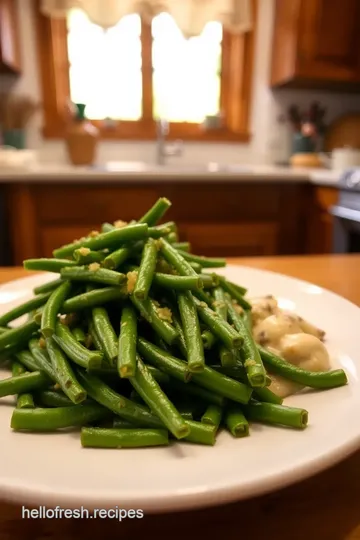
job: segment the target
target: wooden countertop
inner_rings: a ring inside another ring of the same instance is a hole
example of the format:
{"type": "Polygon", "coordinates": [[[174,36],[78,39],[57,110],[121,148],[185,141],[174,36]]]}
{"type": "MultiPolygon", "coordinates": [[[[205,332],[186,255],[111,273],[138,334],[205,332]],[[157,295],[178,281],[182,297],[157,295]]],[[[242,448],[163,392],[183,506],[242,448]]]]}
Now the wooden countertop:
{"type": "MultiPolygon", "coordinates": [[[[21,520],[21,506],[0,502],[0,538],[18,540],[29,538],[62,540],[66,538],[124,538],[169,538],[173,540],[206,536],[210,540],[223,538],[227,540],[242,538],[246,540],[280,539],[293,540],[351,540],[360,539],[360,450],[342,463],[310,479],[277,492],[250,500],[198,511],[163,515],[149,515],[140,520],[128,520],[121,523],[99,519],[86,522],[78,520],[21,520]]],[[[310,281],[333,291],[360,305],[360,255],[340,256],[290,257],[248,259],[229,259],[229,263],[241,264],[279,272],[310,281]]],[[[0,284],[28,274],[20,268],[2,268],[0,272],[0,284]]]]}

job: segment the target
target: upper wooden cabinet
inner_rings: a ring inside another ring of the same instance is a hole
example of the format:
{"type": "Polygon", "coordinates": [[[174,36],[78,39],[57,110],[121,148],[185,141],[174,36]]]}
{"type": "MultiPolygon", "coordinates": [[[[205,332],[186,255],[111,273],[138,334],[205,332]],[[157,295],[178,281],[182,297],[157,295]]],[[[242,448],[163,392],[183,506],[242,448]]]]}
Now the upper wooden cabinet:
{"type": "Polygon", "coordinates": [[[19,73],[21,68],[20,61],[19,32],[18,21],[18,4],[17,0],[0,0],[0,73],[19,73]]]}
{"type": "Polygon", "coordinates": [[[271,86],[302,88],[319,88],[350,89],[360,87],[360,0],[276,0],[271,79],[271,86]]]}

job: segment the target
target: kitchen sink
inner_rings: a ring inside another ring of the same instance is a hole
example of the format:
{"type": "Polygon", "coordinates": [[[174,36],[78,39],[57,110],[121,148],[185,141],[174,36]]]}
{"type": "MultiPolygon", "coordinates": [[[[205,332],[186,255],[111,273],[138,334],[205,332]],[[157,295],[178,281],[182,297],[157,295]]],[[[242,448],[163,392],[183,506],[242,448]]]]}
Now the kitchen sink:
{"type": "Polygon", "coordinates": [[[248,174],[252,172],[250,168],[246,166],[233,164],[223,164],[215,162],[211,162],[202,164],[180,163],[168,163],[164,165],[160,165],[143,162],[117,161],[119,162],[109,162],[103,165],[96,166],[92,168],[101,171],[125,173],[129,172],[136,173],[150,173],[152,172],[162,174],[190,174],[219,173],[248,174]]]}

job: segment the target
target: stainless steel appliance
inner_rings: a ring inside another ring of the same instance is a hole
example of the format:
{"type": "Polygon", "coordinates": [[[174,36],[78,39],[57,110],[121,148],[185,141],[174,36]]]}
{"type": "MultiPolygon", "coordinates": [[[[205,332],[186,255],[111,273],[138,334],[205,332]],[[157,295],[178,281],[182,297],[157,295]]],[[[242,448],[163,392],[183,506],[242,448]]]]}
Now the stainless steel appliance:
{"type": "Polygon", "coordinates": [[[338,204],[331,208],[330,212],[334,217],[333,250],[334,253],[356,253],[360,252],[360,168],[345,171],[341,177],[338,184],[339,190],[339,197],[338,204]]]}

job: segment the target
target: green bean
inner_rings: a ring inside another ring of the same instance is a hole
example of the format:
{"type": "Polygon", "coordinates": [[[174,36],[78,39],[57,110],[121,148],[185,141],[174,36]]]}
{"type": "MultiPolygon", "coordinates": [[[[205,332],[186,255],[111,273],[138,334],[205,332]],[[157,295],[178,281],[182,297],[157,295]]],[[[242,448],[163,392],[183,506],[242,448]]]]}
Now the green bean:
{"type": "MultiPolygon", "coordinates": [[[[239,380],[243,382],[248,383],[247,373],[241,362],[240,356],[237,354],[236,359],[237,363],[232,366],[226,366],[215,364],[211,366],[215,370],[228,376],[231,378],[239,380]]],[[[266,374],[266,386],[270,386],[272,381],[270,377],[266,374]]],[[[254,392],[258,390],[263,390],[263,388],[255,388],[254,392]]]]}
{"type": "Polygon", "coordinates": [[[56,332],[53,338],[66,355],[75,363],[87,369],[95,369],[101,367],[103,356],[99,351],[90,351],[82,345],[76,340],[68,326],[67,326],[59,322],[56,325],[56,332]]]}
{"type": "Polygon", "coordinates": [[[187,252],[190,252],[191,246],[189,242],[173,242],[172,245],[175,249],[180,250],[187,252]]]}
{"type": "Polygon", "coordinates": [[[249,420],[273,424],[277,424],[296,428],[303,429],[307,426],[308,418],[308,412],[304,409],[267,403],[253,402],[244,407],[245,414],[249,420]]]}
{"type": "Polygon", "coordinates": [[[77,265],[87,265],[95,262],[99,263],[102,262],[105,257],[104,253],[100,251],[93,251],[87,248],[80,248],[73,251],[73,257],[77,265]]]}
{"type": "Polygon", "coordinates": [[[173,222],[167,222],[165,223],[160,225],[148,227],[148,236],[152,238],[158,239],[162,237],[166,236],[170,233],[176,231],[176,224],[173,222]]]}
{"type": "Polygon", "coordinates": [[[24,350],[19,352],[14,355],[18,362],[19,363],[27,369],[25,370],[32,371],[39,371],[39,366],[31,352],[27,350],[24,350]]]}
{"type": "Polygon", "coordinates": [[[225,296],[224,291],[220,288],[222,287],[216,287],[213,291],[214,298],[213,307],[215,311],[223,320],[227,320],[227,308],[225,296]]]}
{"type": "Polygon", "coordinates": [[[224,290],[226,292],[245,310],[251,310],[251,304],[247,301],[245,299],[243,295],[231,284],[226,280],[221,280],[221,286],[224,290]]]}
{"type": "Polygon", "coordinates": [[[203,444],[212,446],[215,444],[217,427],[215,426],[199,422],[189,420],[185,420],[186,424],[190,429],[190,434],[185,437],[184,441],[192,442],[198,444],[203,444]]]}
{"type": "Polygon", "coordinates": [[[105,351],[103,351],[103,347],[100,339],[92,322],[91,320],[89,323],[89,333],[92,343],[97,350],[104,353],[107,360],[109,364],[109,366],[105,366],[111,368],[110,364],[110,360],[107,356],[105,351]]]}
{"type": "Polygon", "coordinates": [[[2,334],[8,331],[10,329],[7,327],[0,327],[0,334],[2,334]]]}
{"type": "Polygon", "coordinates": [[[134,376],[136,369],[136,353],[137,331],[137,318],[134,309],[130,306],[125,306],[122,311],[121,320],[119,342],[119,347],[117,365],[120,376],[126,378],[134,376]]]}
{"type": "Polygon", "coordinates": [[[148,226],[145,224],[136,224],[134,225],[129,225],[120,229],[114,229],[108,232],[102,233],[94,237],[89,237],[67,245],[65,245],[60,248],[54,250],[53,253],[54,257],[62,257],[71,256],[74,251],[79,248],[84,247],[94,250],[98,250],[106,248],[118,247],[121,244],[141,239],[146,237],[148,233],[148,226]]]}
{"type": "Polygon", "coordinates": [[[225,423],[228,429],[233,436],[238,438],[248,436],[249,434],[249,425],[247,421],[241,408],[237,405],[233,405],[226,411],[225,416],[225,423]]]}
{"type": "Polygon", "coordinates": [[[99,283],[112,286],[116,286],[122,284],[126,280],[126,276],[124,274],[103,268],[100,267],[92,270],[91,266],[79,266],[63,268],[61,271],[61,278],[73,281],[81,281],[99,283]]]}
{"type": "MultiPolygon", "coordinates": [[[[241,403],[248,403],[252,392],[251,388],[240,382],[221,374],[205,365],[204,372],[191,374],[191,380],[196,384],[214,392],[222,396],[241,403]]],[[[169,354],[142,338],[138,338],[138,351],[147,361],[159,369],[172,376],[184,382],[189,380],[190,373],[187,373],[187,364],[183,361],[169,354]]]]}
{"type": "Polygon", "coordinates": [[[169,243],[173,244],[179,240],[179,237],[177,232],[170,232],[170,233],[166,235],[166,239],[169,243]]]}
{"type": "Polygon", "coordinates": [[[96,404],[88,404],[84,405],[77,405],[69,407],[47,408],[23,409],[14,409],[11,420],[11,428],[16,431],[20,430],[37,431],[53,431],[58,429],[76,426],[82,426],[88,423],[93,422],[106,417],[108,413],[105,409],[96,404]]]}
{"type": "Polygon", "coordinates": [[[248,379],[251,386],[257,388],[266,386],[266,373],[262,362],[261,357],[254,340],[251,331],[247,326],[242,318],[237,312],[231,301],[227,300],[228,311],[229,317],[235,328],[244,338],[244,342],[242,350],[244,355],[243,362],[244,366],[247,372],[248,379]]]}
{"type": "Polygon", "coordinates": [[[83,447],[104,448],[133,448],[168,445],[168,432],[164,429],[150,429],[128,428],[124,429],[104,428],[82,428],[81,433],[81,443],[83,447]]]}
{"type": "Polygon", "coordinates": [[[36,400],[43,406],[48,407],[68,407],[74,405],[72,401],[62,392],[49,390],[38,392],[35,396],[36,400]]]}
{"type": "Polygon", "coordinates": [[[53,368],[56,374],[59,384],[64,392],[73,403],[77,404],[85,400],[87,396],[86,392],[76,378],[70,363],[62,351],[53,338],[46,338],[46,346],[51,362],[53,368]]]}
{"type": "Polygon", "coordinates": [[[228,283],[230,285],[238,291],[240,295],[245,295],[247,291],[247,289],[228,280],[223,276],[218,274],[215,274],[219,281],[219,285],[221,285],[223,289],[224,288],[223,285],[224,282],[228,283]]]}
{"type": "Polygon", "coordinates": [[[221,258],[210,258],[191,254],[185,251],[179,250],[179,252],[186,261],[195,263],[200,264],[202,268],[211,268],[222,267],[226,266],[226,260],[221,258]]]}
{"type": "Polygon", "coordinates": [[[160,348],[141,337],[138,338],[137,346],[139,354],[148,362],[165,373],[183,382],[188,382],[192,375],[189,373],[187,364],[183,361],[179,360],[160,348]]]}
{"type": "Polygon", "coordinates": [[[178,334],[175,328],[168,322],[160,318],[158,313],[158,309],[150,298],[148,298],[145,300],[140,300],[132,295],[130,295],[130,299],[134,305],[138,310],[142,316],[150,325],[157,334],[169,345],[173,344],[178,337],[178,334]]]}
{"type": "Polygon", "coordinates": [[[107,312],[104,308],[100,307],[96,307],[92,309],[92,320],[97,336],[98,336],[103,349],[111,365],[115,365],[117,360],[118,352],[118,340],[115,332],[113,327],[111,323],[107,312]]]}
{"type": "Polygon", "coordinates": [[[189,262],[190,266],[196,274],[201,274],[202,272],[202,266],[199,264],[195,262],[189,262]]]}
{"type": "Polygon", "coordinates": [[[161,385],[165,384],[169,384],[170,380],[170,376],[164,372],[155,367],[151,365],[147,365],[147,369],[148,369],[155,380],[161,385]]]}
{"type": "Polygon", "coordinates": [[[102,306],[107,303],[126,298],[127,294],[125,285],[121,287],[107,287],[99,289],[95,289],[73,297],[65,301],[62,308],[62,313],[71,313],[98,306],[102,306]]]}
{"type": "Polygon", "coordinates": [[[185,339],[187,354],[187,358],[188,368],[191,373],[195,373],[203,371],[205,364],[204,350],[201,335],[200,326],[197,313],[197,310],[191,293],[184,292],[178,295],[178,303],[185,339]]]}
{"type": "Polygon", "coordinates": [[[197,308],[199,315],[202,320],[210,329],[224,344],[228,349],[238,348],[242,346],[243,342],[243,337],[214,311],[196,298],[194,298],[195,304],[197,308]]]}
{"type": "Polygon", "coordinates": [[[254,389],[253,395],[255,399],[259,400],[258,401],[276,404],[282,405],[283,399],[279,396],[266,387],[263,388],[258,388],[254,389]]]}
{"type": "Polygon", "coordinates": [[[205,366],[203,373],[197,373],[192,375],[192,382],[223,396],[224,397],[240,403],[248,403],[253,390],[241,382],[230,378],[218,372],[207,366],[205,366]]]}
{"type": "Polygon", "coordinates": [[[265,364],[269,367],[271,371],[299,384],[313,388],[322,389],[333,388],[347,384],[347,377],[344,371],[340,369],[324,372],[313,372],[302,369],[288,362],[282,358],[261,347],[257,347],[265,364]]]}
{"type": "Polygon", "coordinates": [[[72,331],[73,336],[79,343],[84,344],[86,343],[86,335],[83,329],[79,327],[75,327],[72,331]]]}
{"type": "Polygon", "coordinates": [[[55,328],[57,320],[57,317],[66,298],[69,294],[71,286],[70,282],[66,281],[54,291],[53,291],[44,308],[42,313],[41,324],[41,332],[45,338],[50,337],[55,333],[55,328]]]}
{"type": "Polygon", "coordinates": [[[6,313],[0,317],[0,325],[6,325],[10,322],[33,310],[34,310],[45,304],[49,297],[51,293],[49,291],[48,293],[36,296],[30,300],[14,308],[6,313]]]}
{"type": "Polygon", "coordinates": [[[165,213],[171,206],[171,202],[167,198],[163,197],[158,199],[154,205],[140,218],[139,223],[145,223],[149,225],[149,226],[153,226],[162,218],[165,213]]]}
{"type": "Polygon", "coordinates": [[[164,384],[164,388],[167,390],[173,390],[177,392],[182,396],[185,395],[197,398],[205,403],[217,405],[221,407],[224,407],[226,403],[226,399],[222,396],[204,388],[196,385],[190,382],[188,383],[183,383],[176,379],[171,379],[169,382],[164,384]]]}
{"type": "MultiPolygon", "coordinates": [[[[31,393],[21,393],[23,394],[18,394],[17,399],[17,407],[20,408],[33,408],[34,406],[34,402],[33,397],[31,393]]],[[[15,377],[22,374],[26,372],[26,370],[22,364],[16,361],[15,360],[12,364],[12,376],[15,377]]]]}
{"type": "Polygon", "coordinates": [[[201,422],[207,424],[211,425],[216,427],[216,431],[218,429],[221,422],[222,414],[222,408],[216,405],[212,404],[210,404],[201,418],[201,422]]]}
{"type": "MultiPolygon", "coordinates": [[[[179,276],[167,274],[159,273],[155,273],[153,281],[157,286],[174,290],[185,291],[190,291],[202,289],[204,287],[204,283],[208,284],[210,283],[207,279],[203,280],[201,276],[194,275],[192,276],[179,276]]],[[[208,286],[212,287],[212,284],[208,286]]]]}
{"type": "MultiPolygon", "coordinates": [[[[39,342],[36,338],[29,341],[29,347],[32,355],[40,371],[45,373],[51,380],[59,384],[60,384],[60,380],[52,366],[50,362],[50,359],[46,351],[40,347],[39,342]]],[[[24,363],[28,369],[31,369],[30,365],[27,362],[27,357],[22,357],[21,359],[22,363],[24,363]]]]}
{"type": "Polygon", "coordinates": [[[22,393],[24,394],[19,394],[17,397],[17,408],[22,409],[30,409],[35,407],[34,401],[33,397],[31,393],[22,393]]]}
{"type": "Polygon", "coordinates": [[[134,403],[116,392],[100,379],[97,377],[78,369],[77,376],[85,388],[88,394],[92,399],[127,421],[132,423],[137,426],[144,427],[162,428],[163,424],[159,418],[150,411],[147,407],[134,403]]]}
{"type": "Polygon", "coordinates": [[[175,407],[163,392],[158,384],[147,369],[143,363],[138,357],[135,376],[130,378],[130,382],[134,388],[140,395],[150,408],[161,420],[173,435],[178,439],[183,438],[190,434],[190,430],[181,416],[175,407]]]}
{"type": "MultiPolygon", "coordinates": [[[[166,261],[182,276],[190,276],[197,275],[197,273],[192,267],[190,263],[184,259],[180,253],[169,243],[163,238],[161,238],[159,243],[161,252],[166,261]]],[[[200,300],[209,304],[211,303],[211,298],[203,291],[197,291],[196,295],[200,300]]]]}
{"type": "Polygon", "coordinates": [[[27,393],[34,390],[44,388],[49,385],[49,380],[47,376],[39,371],[33,372],[26,372],[17,376],[11,377],[4,379],[0,380],[0,397],[4,397],[6,396],[27,393]]]}
{"type": "Polygon", "coordinates": [[[31,320],[18,327],[10,329],[6,332],[0,334],[0,350],[4,350],[8,346],[16,346],[20,345],[28,340],[38,329],[38,325],[35,320],[31,320]]]}
{"type": "Polygon", "coordinates": [[[76,262],[68,259],[52,258],[42,258],[38,259],[31,259],[25,260],[23,264],[25,269],[30,270],[53,272],[58,273],[62,268],[67,267],[76,266],[76,262]]]}
{"type": "Polygon", "coordinates": [[[228,349],[223,345],[220,345],[219,351],[221,364],[225,367],[229,367],[236,366],[237,362],[237,354],[235,354],[239,351],[232,351],[228,349]]]}
{"type": "MultiPolygon", "coordinates": [[[[172,309],[172,315],[173,323],[178,335],[177,344],[181,353],[184,357],[185,358],[187,358],[187,349],[184,332],[181,323],[181,321],[178,315],[175,310],[176,309],[172,309]]],[[[162,349],[166,349],[166,347],[161,347],[162,349]]]]}
{"type": "Polygon", "coordinates": [[[181,416],[186,420],[193,420],[193,408],[183,403],[176,403],[176,407],[181,416]]]}
{"type": "Polygon", "coordinates": [[[122,247],[117,250],[111,253],[103,260],[103,264],[106,268],[115,269],[120,267],[132,254],[133,250],[129,247],[122,247]]]}
{"type": "Polygon", "coordinates": [[[209,330],[204,330],[201,335],[204,347],[204,349],[211,349],[214,345],[216,343],[217,339],[209,330]]]}
{"type": "Polygon", "coordinates": [[[242,315],[244,322],[249,331],[252,332],[252,317],[251,310],[244,310],[243,314],[242,315]]]}
{"type": "MultiPolygon", "coordinates": [[[[38,326],[41,326],[42,314],[43,314],[44,306],[42,306],[42,307],[35,311],[34,315],[32,320],[35,321],[38,326]]],[[[63,281],[62,283],[64,283],[63,281]]]]}
{"type": "MultiPolygon", "coordinates": [[[[213,292],[214,298],[213,306],[216,313],[225,321],[227,321],[227,307],[225,299],[225,293],[221,287],[216,287],[213,292]]],[[[219,344],[219,353],[221,364],[224,366],[231,366],[236,365],[237,361],[236,354],[232,351],[227,348],[224,344],[219,344]]]]}
{"type": "Polygon", "coordinates": [[[53,280],[46,283],[38,286],[33,289],[33,291],[35,295],[42,294],[52,291],[57,288],[57,287],[63,283],[63,280],[60,278],[53,280]]]}
{"type": "Polygon", "coordinates": [[[122,429],[133,428],[134,426],[134,424],[130,422],[124,420],[118,417],[115,417],[113,421],[113,428],[116,429],[122,429]]]}
{"type": "Polygon", "coordinates": [[[141,261],[135,286],[133,293],[135,297],[141,300],[146,300],[150,289],[155,271],[156,264],[157,260],[157,253],[158,251],[156,241],[151,238],[149,238],[145,244],[143,249],[141,261]]]}
{"type": "Polygon", "coordinates": [[[187,276],[196,275],[196,273],[191,266],[189,262],[185,260],[183,256],[169,243],[163,238],[159,242],[161,252],[163,256],[168,263],[175,268],[178,273],[182,276],[187,276]]]}

